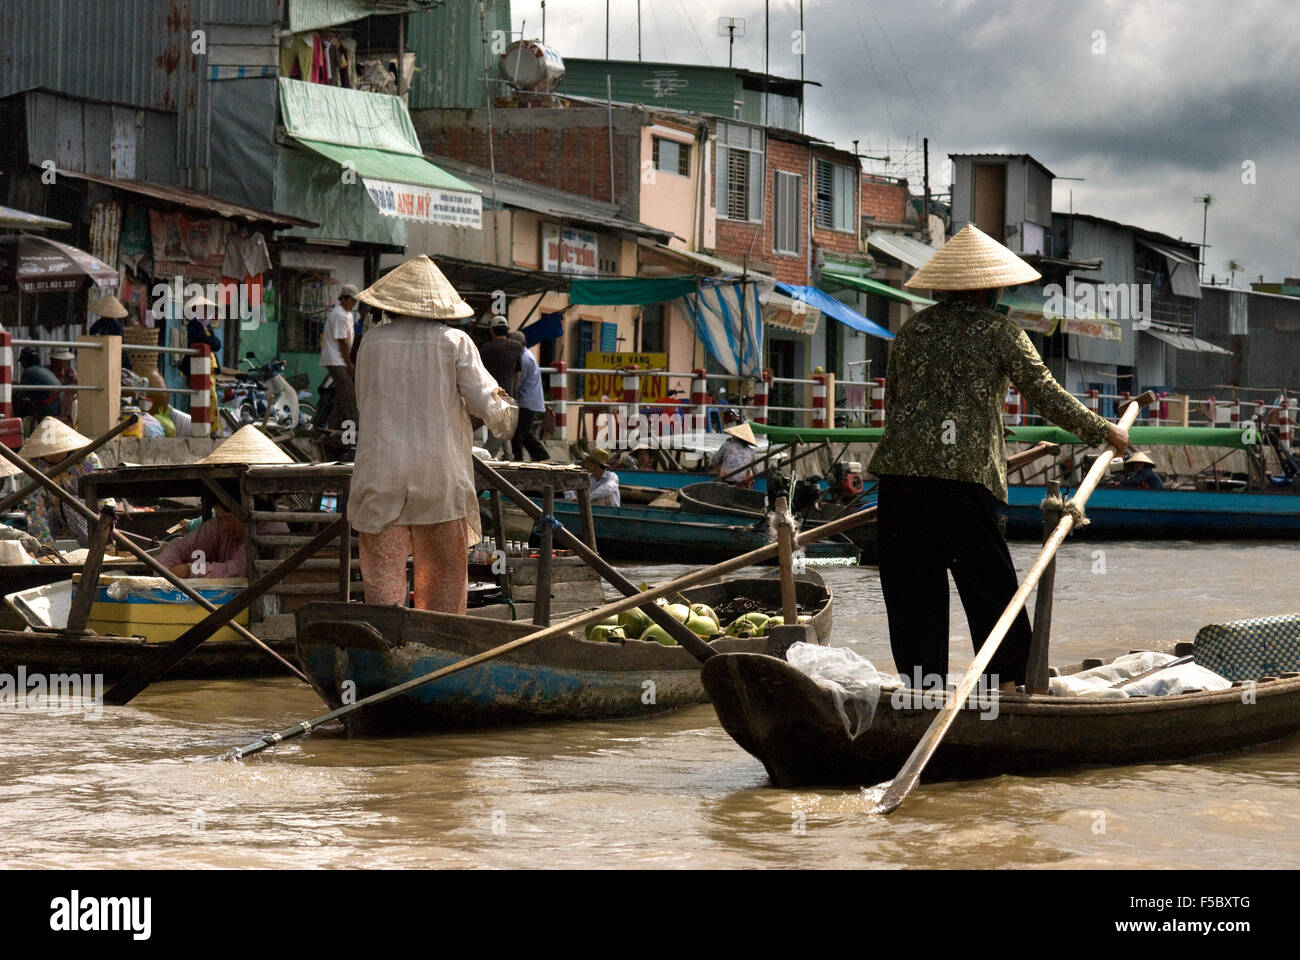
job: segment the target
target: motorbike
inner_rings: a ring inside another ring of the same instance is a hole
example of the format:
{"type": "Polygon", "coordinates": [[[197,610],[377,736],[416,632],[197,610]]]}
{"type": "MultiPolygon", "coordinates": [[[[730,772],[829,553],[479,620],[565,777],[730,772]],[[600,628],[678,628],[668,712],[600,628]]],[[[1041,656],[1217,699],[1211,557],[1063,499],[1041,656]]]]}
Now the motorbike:
{"type": "Polygon", "coordinates": [[[246,364],[249,371],[240,370],[234,383],[227,385],[221,399],[223,405],[231,409],[240,425],[271,423],[289,430],[300,424],[310,425],[316,413],[306,401],[312,396],[309,391],[302,389],[308,379],[306,374],[295,375],[291,380],[285,377],[286,361],[275,359],[260,365],[251,354],[239,362],[242,369],[246,364]]]}

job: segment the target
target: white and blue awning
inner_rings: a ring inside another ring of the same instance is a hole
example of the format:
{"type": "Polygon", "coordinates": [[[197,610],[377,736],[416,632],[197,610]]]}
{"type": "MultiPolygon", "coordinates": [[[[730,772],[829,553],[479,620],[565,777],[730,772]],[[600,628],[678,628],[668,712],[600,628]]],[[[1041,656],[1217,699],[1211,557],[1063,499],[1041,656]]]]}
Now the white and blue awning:
{"type": "Polygon", "coordinates": [[[895,337],[889,330],[866,317],[847,305],[814,286],[802,286],[778,282],[775,286],[777,290],[803,302],[855,330],[885,339],[891,340],[895,337]]]}
{"type": "Polygon", "coordinates": [[[696,335],[719,364],[731,375],[757,377],[762,376],[762,289],[760,283],[731,281],[712,282],[701,278],[697,292],[680,297],[675,301],[690,318],[696,335]]]}

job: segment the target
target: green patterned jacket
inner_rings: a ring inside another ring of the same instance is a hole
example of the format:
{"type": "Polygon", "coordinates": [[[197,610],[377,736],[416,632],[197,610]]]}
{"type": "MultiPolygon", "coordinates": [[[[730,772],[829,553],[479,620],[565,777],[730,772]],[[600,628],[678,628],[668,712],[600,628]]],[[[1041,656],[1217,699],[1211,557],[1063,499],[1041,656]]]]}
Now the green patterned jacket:
{"type": "Polygon", "coordinates": [[[887,366],[885,430],[868,469],[875,474],[937,477],[982,484],[1004,503],[1007,499],[1006,453],[1002,415],[1009,380],[1047,420],[1072,432],[1091,445],[1100,445],[1107,437],[1108,422],[1086,408],[1055,381],[1024,331],[1006,316],[951,298],[928,308],[908,320],[891,345],[887,366]]]}

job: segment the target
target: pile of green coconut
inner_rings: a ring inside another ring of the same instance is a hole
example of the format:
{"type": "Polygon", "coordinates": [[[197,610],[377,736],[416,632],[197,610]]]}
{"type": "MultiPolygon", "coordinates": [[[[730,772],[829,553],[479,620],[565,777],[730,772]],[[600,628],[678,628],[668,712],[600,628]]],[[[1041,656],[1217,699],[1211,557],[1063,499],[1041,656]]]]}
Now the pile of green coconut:
{"type": "MultiPolygon", "coordinates": [[[[672,603],[660,598],[655,603],[699,637],[709,639],[723,635],[733,637],[760,637],[765,635],[769,623],[783,623],[781,615],[753,611],[741,614],[723,627],[717,613],[707,604],[672,603]]],[[[587,628],[586,640],[621,642],[630,639],[658,642],[663,645],[676,645],[676,640],[663,628],[657,625],[639,607],[617,614],[587,628]]],[[[806,622],[811,619],[811,615],[799,615],[799,622],[806,622]]]]}

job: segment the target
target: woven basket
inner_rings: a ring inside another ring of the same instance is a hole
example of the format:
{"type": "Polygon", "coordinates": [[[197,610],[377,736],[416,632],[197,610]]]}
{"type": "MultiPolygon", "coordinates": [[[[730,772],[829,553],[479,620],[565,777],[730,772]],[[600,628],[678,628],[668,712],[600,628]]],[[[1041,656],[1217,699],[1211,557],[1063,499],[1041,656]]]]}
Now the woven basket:
{"type": "MultiPolygon", "coordinates": [[[[157,345],[160,331],[157,327],[134,326],[123,327],[123,342],[127,344],[140,345],[157,345]]],[[[132,371],[143,376],[159,369],[159,354],[131,351],[128,355],[132,371]]]]}

